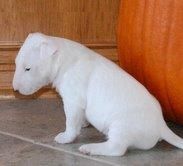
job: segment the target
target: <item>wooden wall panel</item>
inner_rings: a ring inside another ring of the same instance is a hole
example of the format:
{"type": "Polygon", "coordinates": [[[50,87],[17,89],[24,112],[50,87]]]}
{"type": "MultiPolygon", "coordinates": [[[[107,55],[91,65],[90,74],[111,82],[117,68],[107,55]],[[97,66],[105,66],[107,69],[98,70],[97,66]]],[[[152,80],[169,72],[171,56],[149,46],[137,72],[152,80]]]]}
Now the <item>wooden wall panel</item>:
{"type": "MultiPolygon", "coordinates": [[[[15,69],[14,60],[16,55],[27,35],[32,32],[41,32],[50,35],[68,38],[84,44],[90,48],[117,63],[118,63],[118,60],[116,48],[116,28],[119,4],[120,0],[5,0],[0,0],[0,70],[0,98],[7,98],[21,97],[21,96],[13,92],[11,84],[14,70],[15,69]]],[[[38,95],[33,95],[33,97],[37,96],[48,97],[55,97],[56,95],[54,91],[52,91],[48,88],[42,90],[38,95]]]]}
{"type": "Polygon", "coordinates": [[[0,40],[8,42],[11,41],[23,41],[28,34],[28,33],[40,31],[47,34],[64,37],[79,41],[83,43],[116,43],[115,30],[119,4],[119,0],[0,0],[0,40]]]}

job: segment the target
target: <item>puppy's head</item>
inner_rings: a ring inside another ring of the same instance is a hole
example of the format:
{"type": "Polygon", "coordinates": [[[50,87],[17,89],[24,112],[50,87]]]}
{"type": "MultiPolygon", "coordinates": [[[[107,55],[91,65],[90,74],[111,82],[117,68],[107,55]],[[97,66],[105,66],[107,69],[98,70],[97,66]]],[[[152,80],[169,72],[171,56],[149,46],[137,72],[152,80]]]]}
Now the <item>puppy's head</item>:
{"type": "Polygon", "coordinates": [[[15,60],[16,68],[13,80],[13,86],[14,90],[18,90],[21,94],[28,95],[32,94],[42,87],[50,83],[50,76],[52,67],[53,55],[57,50],[53,43],[51,42],[50,41],[50,37],[47,36],[39,33],[32,33],[34,34],[29,34],[19,52],[15,60]]]}

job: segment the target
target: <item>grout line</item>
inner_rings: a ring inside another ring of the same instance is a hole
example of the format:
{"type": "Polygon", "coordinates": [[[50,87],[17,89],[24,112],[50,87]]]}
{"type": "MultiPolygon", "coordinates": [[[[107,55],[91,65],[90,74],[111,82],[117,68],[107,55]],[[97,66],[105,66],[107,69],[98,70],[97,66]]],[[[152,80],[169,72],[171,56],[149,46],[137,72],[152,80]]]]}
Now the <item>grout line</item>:
{"type": "Polygon", "coordinates": [[[47,144],[35,141],[35,140],[24,137],[19,135],[6,132],[2,131],[0,131],[0,134],[7,136],[9,136],[23,141],[31,143],[35,145],[41,146],[49,149],[55,150],[60,152],[64,152],[75,156],[81,157],[87,159],[93,160],[101,163],[107,164],[113,166],[118,166],[120,165],[107,161],[102,159],[96,158],[90,156],[84,155],[81,153],[74,152],[62,149],[63,148],[60,148],[47,144]]]}

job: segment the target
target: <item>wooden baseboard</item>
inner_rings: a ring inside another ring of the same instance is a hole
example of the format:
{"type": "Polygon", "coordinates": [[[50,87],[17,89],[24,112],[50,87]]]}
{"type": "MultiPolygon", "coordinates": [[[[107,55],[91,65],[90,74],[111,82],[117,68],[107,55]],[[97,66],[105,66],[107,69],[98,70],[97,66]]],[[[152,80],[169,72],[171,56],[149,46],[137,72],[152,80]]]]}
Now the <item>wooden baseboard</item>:
{"type": "MultiPolygon", "coordinates": [[[[40,92],[33,94],[35,95],[28,96],[24,96],[17,93],[13,91],[12,86],[12,81],[15,68],[14,60],[22,44],[22,42],[0,42],[0,99],[6,99],[25,98],[36,98],[40,97],[41,98],[53,98],[58,97],[57,93],[49,87],[44,88],[39,91],[40,92]]],[[[119,63],[117,53],[117,49],[116,44],[105,43],[99,44],[89,44],[85,43],[86,46],[102,55],[107,58],[118,64],[119,63]]]]}

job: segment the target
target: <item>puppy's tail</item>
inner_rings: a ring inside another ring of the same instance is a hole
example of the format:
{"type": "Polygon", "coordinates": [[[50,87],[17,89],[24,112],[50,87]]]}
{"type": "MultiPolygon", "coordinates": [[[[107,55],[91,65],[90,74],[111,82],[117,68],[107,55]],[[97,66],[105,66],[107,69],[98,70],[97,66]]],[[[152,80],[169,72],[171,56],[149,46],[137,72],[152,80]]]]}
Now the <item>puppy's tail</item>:
{"type": "Polygon", "coordinates": [[[183,149],[183,139],[178,136],[169,129],[165,122],[162,123],[164,124],[161,131],[161,135],[162,139],[163,139],[169,143],[181,149],[183,149]]]}

